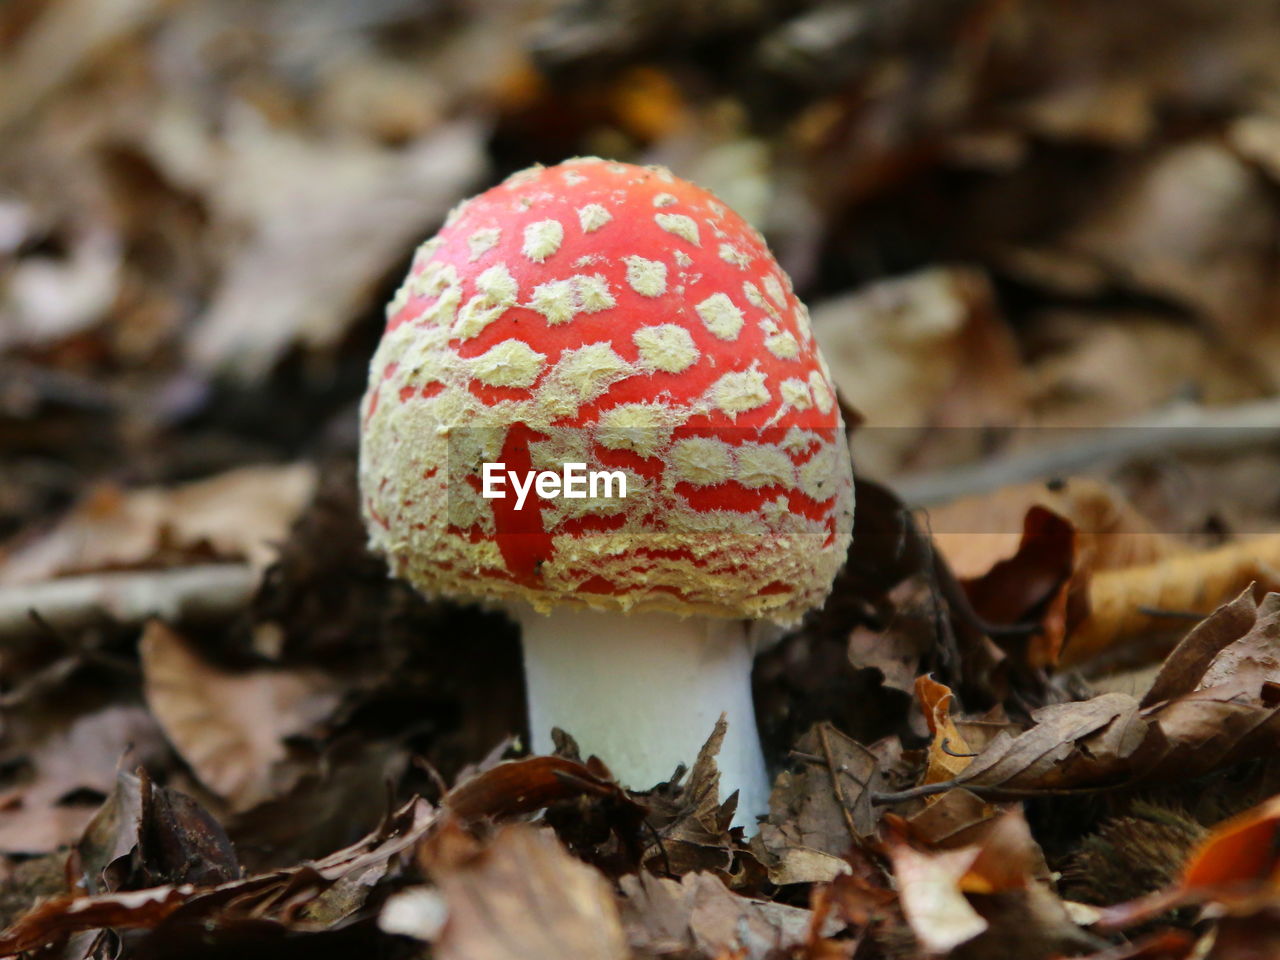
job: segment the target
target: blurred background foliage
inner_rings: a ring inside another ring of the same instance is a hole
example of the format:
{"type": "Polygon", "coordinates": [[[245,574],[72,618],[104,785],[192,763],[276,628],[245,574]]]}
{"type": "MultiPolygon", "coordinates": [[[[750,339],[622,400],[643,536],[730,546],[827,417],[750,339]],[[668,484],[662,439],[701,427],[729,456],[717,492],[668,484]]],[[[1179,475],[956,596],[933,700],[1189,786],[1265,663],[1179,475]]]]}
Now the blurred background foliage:
{"type": "Polygon", "coordinates": [[[527,165],[586,153],[663,164],[715,191],[762,229],[807,301],[843,392],[873,428],[861,442],[861,466],[881,476],[965,459],[1008,443],[1005,427],[1111,423],[1178,400],[1232,402],[1273,394],[1280,374],[1277,272],[1280,157],[1280,9],[1254,0],[1113,3],[1106,0],[604,0],[575,2],[415,0],[6,0],[0,9],[0,417],[6,451],[0,474],[0,535],[69,503],[93,476],[148,483],[204,475],[239,462],[354,450],[354,408],[387,299],[417,244],[458,200],[527,165]]]}

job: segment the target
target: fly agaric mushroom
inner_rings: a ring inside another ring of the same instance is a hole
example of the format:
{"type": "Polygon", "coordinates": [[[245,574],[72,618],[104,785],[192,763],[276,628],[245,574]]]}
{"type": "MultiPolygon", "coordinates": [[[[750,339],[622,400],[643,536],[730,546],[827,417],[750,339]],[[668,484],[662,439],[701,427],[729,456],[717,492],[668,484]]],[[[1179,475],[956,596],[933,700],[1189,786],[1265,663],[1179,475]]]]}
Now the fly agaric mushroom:
{"type": "Polygon", "coordinates": [[[737,824],[766,811],[769,787],[753,713],[750,682],[753,653],[747,620],[792,624],[824,601],[850,541],[854,489],[839,409],[803,305],[757,231],[707,192],[665,170],[586,158],[523,171],[453,210],[440,234],[423,244],[392,303],[364,402],[360,470],[363,506],[373,548],[386,556],[393,572],[428,595],[500,605],[521,624],[533,749],[548,752],[552,725],[566,729],[632,787],[647,788],[693,760],[723,711],[729,727],[718,758],[723,793],[740,790],[737,824]],[[566,463],[625,478],[626,497],[594,486],[574,496],[566,463]],[[565,472],[562,478],[528,488],[536,471],[565,472]]]}

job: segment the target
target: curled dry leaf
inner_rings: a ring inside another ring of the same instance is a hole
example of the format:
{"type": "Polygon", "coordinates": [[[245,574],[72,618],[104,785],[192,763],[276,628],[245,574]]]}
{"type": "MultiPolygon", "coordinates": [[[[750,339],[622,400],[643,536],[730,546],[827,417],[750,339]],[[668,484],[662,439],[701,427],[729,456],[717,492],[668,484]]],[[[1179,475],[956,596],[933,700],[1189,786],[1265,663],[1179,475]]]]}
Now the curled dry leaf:
{"type": "MultiPolygon", "coordinates": [[[[338,143],[276,130],[244,113],[231,123],[220,150],[205,142],[198,155],[210,158],[200,176],[215,189],[214,206],[230,225],[248,226],[251,239],[230,252],[224,275],[189,344],[190,359],[198,369],[250,379],[261,379],[287,350],[297,345],[324,347],[337,343],[364,307],[377,282],[429,224],[442,218],[484,168],[480,125],[467,119],[439,129],[402,150],[389,150],[358,141],[338,143]]],[[[179,124],[179,134],[191,135],[187,124],[179,124]]]]}
{"type": "Polygon", "coordinates": [[[1280,795],[1255,808],[1218,825],[1193,855],[1184,870],[1180,885],[1186,890],[1228,889],[1237,886],[1261,885],[1280,886],[1280,851],[1275,844],[1280,832],[1280,795]]]}
{"type": "Polygon", "coordinates": [[[1030,401],[1040,437],[1062,430],[1065,439],[1096,436],[1099,441],[1125,427],[1098,429],[1098,425],[1123,423],[1193,396],[1210,406],[1257,398],[1264,379],[1242,371],[1239,355],[1210,332],[1162,314],[1131,311],[1113,312],[1052,310],[1036,318],[1037,335],[1054,347],[1030,364],[1033,395],[1030,401]]]}
{"type": "Polygon", "coordinates": [[[38,906],[0,935],[0,957],[29,950],[72,933],[108,927],[122,929],[157,926],[167,917],[186,903],[197,891],[192,885],[153,888],[132,892],[107,894],[91,897],[70,897],[53,899],[38,906]]]}
{"type": "Polygon", "coordinates": [[[1249,537],[1215,550],[1195,551],[1175,539],[1157,533],[1137,512],[1102,486],[1078,479],[1052,491],[1037,484],[1012,487],[991,497],[961,501],[930,515],[939,528],[934,538],[943,554],[971,576],[963,581],[976,611],[992,623],[1012,623],[1039,607],[1043,632],[1033,642],[1028,654],[1033,665],[1078,665],[1108,651],[1119,641],[1168,632],[1172,621],[1160,611],[1207,613],[1254,581],[1280,587],[1280,535],[1249,537]],[[1004,529],[1027,503],[1023,531],[1014,550],[1012,533],[1004,529]]]}
{"type": "Polygon", "coordinates": [[[1051,876],[1043,854],[1019,806],[999,808],[987,806],[966,791],[956,790],[943,795],[938,802],[908,820],[888,816],[895,832],[933,850],[976,849],[977,855],[957,882],[963,893],[988,894],[1022,890],[1035,882],[1048,882],[1051,876]]]}
{"type": "Polygon", "coordinates": [[[1280,706],[1273,702],[1249,702],[1233,694],[1229,686],[1221,694],[1215,690],[1199,691],[1144,711],[1144,717],[1158,733],[1159,752],[1136,765],[1130,779],[1177,782],[1256,757],[1271,755],[1280,739],[1280,706]]]}
{"type": "Polygon", "coordinates": [[[1257,622],[1258,607],[1250,587],[1195,626],[1166,658],[1142,702],[1145,707],[1189,693],[1196,689],[1209,666],[1223,650],[1250,632],[1257,622]]]}
{"type": "Polygon", "coordinates": [[[796,769],[779,774],[771,796],[769,817],[751,841],[751,848],[768,872],[771,881],[780,884],[831,880],[851,869],[843,856],[875,832],[880,817],[871,803],[871,794],[883,785],[880,758],[873,752],[824,722],[815,726],[799,740],[795,749],[796,769]]]}
{"type": "MultiPolygon", "coordinates": [[[[690,873],[678,881],[642,872],[621,878],[623,921],[631,947],[646,956],[682,955],[696,950],[698,956],[740,958],[744,960],[763,960],[792,952],[806,943],[814,929],[814,911],[733,894],[713,873],[690,873]]],[[[818,936],[833,936],[843,925],[836,920],[819,923],[818,936]]]]}
{"type": "Polygon", "coordinates": [[[159,621],[150,622],[144,632],[140,645],[146,699],[167,737],[205,785],[228,801],[234,810],[245,810],[288,789],[292,776],[281,768],[287,754],[283,739],[306,732],[332,713],[340,697],[332,682],[317,672],[262,669],[232,674],[204,661],[182,637],[159,621]]]}
{"type": "Polygon", "coordinates": [[[906,817],[904,821],[911,837],[928,848],[947,849],[967,844],[975,831],[999,814],[999,807],[962,788],[954,788],[934,797],[932,802],[906,817]]]}
{"type": "Polygon", "coordinates": [[[701,749],[685,782],[652,792],[648,798],[651,810],[647,820],[654,829],[654,844],[644,853],[644,860],[651,869],[661,868],[677,876],[699,869],[729,873],[736,851],[729,829],[736,807],[736,794],[721,803],[719,799],[719,776],[716,759],[727,731],[727,721],[722,713],[711,735],[701,749]]]}
{"type": "Polygon", "coordinates": [[[68,868],[68,874],[78,874],[78,879],[88,894],[108,892],[123,888],[112,865],[121,864],[120,874],[125,872],[126,859],[136,847],[140,820],[142,813],[141,782],[138,776],[121,771],[117,775],[115,787],[95,813],[74,846],[68,868]]]}
{"type": "Polygon", "coordinates": [[[1049,881],[1050,875],[1043,855],[1020,808],[1015,807],[998,814],[951,839],[952,844],[962,840],[979,848],[979,855],[961,880],[961,888],[969,893],[986,894],[1025,889],[1036,881],[1049,881]]]}
{"type": "Polygon", "coordinates": [[[223,827],[195,799],[175,789],[154,784],[141,767],[138,776],[123,772],[118,773],[116,786],[88,826],[76,846],[74,864],[84,888],[90,893],[113,892],[165,885],[210,886],[239,878],[241,872],[234,849],[223,827]]]}
{"type": "Polygon", "coordinates": [[[1216,757],[1224,741],[1239,749],[1232,739],[1243,736],[1249,742],[1258,742],[1276,728],[1275,715],[1280,699],[1280,663],[1276,663],[1280,642],[1280,594],[1270,593],[1260,605],[1254,602],[1249,589],[1194,629],[1169,658],[1143,702],[1171,731],[1177,724],[1188,744],[1203,743],[1212,748],[1184,759],[1198,769],[1200,760],[1216,757]],[[1219,703],[1223,716],[1205,715],[1213,703],[1219,703]],[[1254,735],[1247,725],[1257,722],[1259,731],[1254,735]],[[1222,728],[1215,733],[1213,721],[1217,720],[1222,728]]]}
{"type": "Polygon", "coordinates": [[[221,920],[236,916],[263,919],[301,908],[336,882],[383,864],[415,845],[436,822],[435,810],[416,797],[386,817],[377,829],[361,840],[326,857],[287,869],[201,888],[192,884],[158,886],[130,892],[53,898],[35,907],[0,935],[0,957],[32,949],[75,933],[107,927],[121,929],[156,928],[181,910],[173,922],[206,931],[213,916],[221,920]]]}
{"type": "Polygon", "coordinates": [[[972,789],[976,786],[1016,789],[1052,789],[1124,779],[1144,757],[1143,750],[1152,748],[1156,735],[1140,717],[1138,703],[1124,694],[1105,694],[1086,701],[1048,705],[1032,713],[1035,726],[1016,737],[1001,733],[976,757],[955,782],[972,789]]]}
{"type": "Polygon", "coordinates": [[[1269,590],[1280,588],[1280,533],[1244,538],[1213,550],[1174,555],[1149,565],[1102,572],[1089,579],[1089,615],[1072,628],[1063,652],[1063,663],[1079,664],[1099,655],[1121,640],[1169,632],[1169,618],[1159,615],[1160,611],[1207,614],[1254,582],[1269,590]]]}
{"type": "Polygon", "coordinates": [[[28,584],[80,572],[153,566],[169,566],[196,558],[245,559],[263,568],[275,558],[275,544],[284,540],[291,524],[313,496],[317,476],[314,464],[300,463],[290,465],[245,467],[172,488],[156,487],[126,491],[102,487],[75,508],[47,534],[13,551],[0,566],[0,584],[28,584]]]}
{"type": "Polygon", "coordinates": [[[1267,698],[1273,702],[1280,701],[1280,593],[1269,593],[1257,607],[1255,623],[1246,635],[1222,648],[1208,665],[1196,686],[1197,690],[1213,690],[1221,696],[1229,690],[1249,699],[1267,698]]]}
{"type": "Polygon", "coordinates": [[[1152,156],[1128,181],[1115,184],[1114,202],[1101,202],[1068,239],[1067,246],[1103,264],[1112,275],[1140,288],[1162,294],[1189,304],[1214,320],[1238,343],[1245,344],[1251,334],[1264,332],[1272,324],[1265,311],[1271,295],[1272,227],[1266,211],[1265,184],[1242,160],[1216,141],[1202,140],[1175,145],[1152,156]]]}
{"type": "MultiPolygon", "coordinates": [[[[119,705],[79,717],[64,730],[52,735],[25,755],[34,772],[30,783],[0,795],[0,852],[25,854],[42,853],[74,841],[94,815],[94,806],[63,803],[64,798],[84,789],[106,796],[115,789],[117,765],[121,762],[151,762],[168,753],[154,719],[140,707],[119,705]]],[[[5,762],[17,763],[21,757],[6,751],[5,762]]]]}
{"type": "Polygon", "coordinates": [[[163,884],[193,884],[200,887],[211,886],[240,877],[240,869],[233,846],[221,824],[192,797],[175,789],[154,784],[143,769],[140,776],[139,792],[140,808],[135,823],[137,837],[133,867],[133,883],[139,886],[155,886],[163,884]]]}
{"type": "Polygon", "coordinates": [[[891,818],[886,850],[893,865],[903,911],[919,944],[929,953],[944,953],[973,940],[972,947],[956,956],[1050,956],[1054,947],[1079,946],[1083,938],[1050,886],[1050,872],[1020,808],[1014,807],[984,818],[952,834],[939,850],[921,848],[916,825],[891,818]],[[916,844],[906,842],[907,833],[916,837],[916,844]]]}
{"type": "Polygon", "coordinates": [[[929,954],[945,954],[988,929],[988,924],[969,903],[961,889],[960,882],[976,860],[980,851],[976,846],[940,852],[927,852],[918,850],[901,838],[891,837],[885,847],[892,866],[903,912],[920,946],[929,954]]]}
{"type": "Polygon", "coordinates": [[[627,960],[629,955],[617,905],[603,875],[569,855],[551,831],[522,824],[510,824],[500,828],[491,842],[462,861],[445,857],[434,857],[426,864],[443,900],[447,918],[431,954],[441,960],[563,960],[566,956],[586,960],[627,960]]]}
{"type": "Polygon", "coordinates": [[[927,764],[922,783],[931,783],[950,780],[959,775],[972,760],[970,748],[963,734],[951,719],[951,708],[954,696],[950,688],[927,675],[916,678],[915,689],[916,697],[925,716],[932,739],[929,746],[927,764]]]}
{"type": "MultiPolygon", "coordinates": [[[[985,795],[1181,780],[1270,752],[1280,734],[1280,677],[1274,663],[1278,599],[1250,609],[1251,600],[1242,596],[1197,628],[1176,651],[1142,704],[1127,694],[1112,692],[1081,701],[1049,705],[1032,713],[1035,725],[1017,735],[999,731],[959,775],[943,785],[962,786],[985,795]],[[1241,667],[1233,675],[1228,665],[1241,667]]],[[[889,802],[902,796],[886,795],[881,799],[889,802]]]]}
{"type": "Polygon", "coordinates": [[[1078,558],[1076,568],[1092,571],[1122,568],[1156,561],[1189,550],[1188,546],[1160,531],[1114,487],[1087,477],[1075,477],[1048,483],[1036,482],[1006,486],[985,495],[970,497],[930,508],[928,519],[934,542],[959,578],[967,581],[984,576],[999,562],[1013,558],[1021,542],[1026,514],[1037,505],[1068,520],[1076,532],[1078,558]]]}
{"type": "Polygon", "coordinates": [[[501,762],[459,783],[448,792],[440,803],[466,822],[486,818],[498,820],[536,811],[559,801],[568,800],[586,793],[609,796],[639,809],[623,790],[598,767],[554,755],[541,755],[518,760],[501,762]]]}
{"type": "MultiPolygon", "coordinates": [[[[975,427],[994,422],[1008,423],[1017,419],[1024,389],[1016,347],[1007,327],[997,316],[993,292],[984,273],[960,267],[937,267],[874,283],[855,293],[822,302],[813,310],[814,330],[840,391],[876,428],[859,430],[853,442],[859,465],[872,474],[893,473],[908,454],[917,455],[922,429],[932,425],[975,427]]],[[[961,437],[976,446],[982,430],[953,431],[948,443],[961,437]]]]}
{"type": "Polygon", "coordinates": [[[1074,570],[1076,545],[1074,528],[1069,522],[1054,512],[1039,506],[1032,506],[1026,513],[1018,549],[1011,558],[996,563],[982,576],[965,582],[965,589],[976,611],[989,622],[1000,624],[1016,623],[1045,604],[1067,585],[1074,570]]]}

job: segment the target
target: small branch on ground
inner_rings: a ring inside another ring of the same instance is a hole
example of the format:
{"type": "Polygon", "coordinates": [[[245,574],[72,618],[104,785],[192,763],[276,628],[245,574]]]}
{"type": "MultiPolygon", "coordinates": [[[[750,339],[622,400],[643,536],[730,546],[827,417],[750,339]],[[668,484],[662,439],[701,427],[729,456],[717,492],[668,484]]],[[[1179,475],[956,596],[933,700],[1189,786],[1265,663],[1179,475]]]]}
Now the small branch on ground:
{"type": "Polygon", "coordinates": [[[124,624],[140,623],[153,616],[174,619],[228,615],[247,604],[258,582],[258,574],[249,564],[210,564],[174,569],[100,573],[57,579],[30,585],[0,586],[0,638],[31,636],[51,627],[61,630],[85,626],[106,615],[124,624]]]}

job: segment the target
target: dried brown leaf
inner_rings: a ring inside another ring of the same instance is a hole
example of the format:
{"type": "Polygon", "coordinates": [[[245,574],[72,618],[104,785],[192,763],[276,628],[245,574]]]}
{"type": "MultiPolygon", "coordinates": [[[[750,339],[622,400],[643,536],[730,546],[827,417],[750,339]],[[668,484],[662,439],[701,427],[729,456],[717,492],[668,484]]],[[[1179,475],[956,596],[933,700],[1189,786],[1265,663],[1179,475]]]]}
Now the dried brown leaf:
{"type": "MultiPolygon", "coordinates": [[[[734,894],[712,873],[689,873],[679,881],[642,873],[621,878],[623,920],[631,947],[653,957],[698,950],[697,955],[711,957],[733,956],[745,960],[765,960],[796,949],[806,942],[814,922],[814,911],[734,894]]],[[[819,935],[831,936],[842,927],[837,921],[822,923],[819,935]]]]}
{"type": "MultiPolygon", "coordinates": [[[[1050,705],[1032,713],[1035,725],[1015,737],[1004,731],[996,735],[960,775],[942,786],[961,786],[985,796],[1129,784],[1145,781],[1184,780],[1270,751],[1280,734],[1280,706],[1276,705],[1272,684],[1254,685],[1252,700],[1231,686],[1201,690],[1142,709],[1134,698],[1124,693],[1106,693],[1087,700],[1050,705]]],[[[881,794],[878,802],[891,802],[937,791],[922,788],[898,794],[881,794]]]]}
{"type": "MultiPolygon", "coordinates": [[[[814,310],[814,330],[842,394],[876,428],[857,432],[852,443],[860,467],[872,474],[893,473],[907,455],[918,456],[923,428],[936,424],[972,427],[991,422],[1009,423],[1018,417],[1022,401],[1021,367],[1010,332],[998,318],[989,281],[984,274],[969,268],[937,267],[874,283],[855,293],[819,303],[814,310]]],[[[944,431],[950,443],[976,444],[981,430],[944,431]]],[[[970,452],[966,449],[943,451],[952,458],[970,452]]]]}
{"type": "Polygon", "coordinates": [[[719,775],[715,760],[727,730],[727,719],[721,714],[711,735],[701,749],[685,781],[649,795],[651,811],[647,819],[658,836],[644,855],[644,861],[653,869],[661,868],[677,875],[700,870],[728,873],[733,863],[736,847],[729,830],[736,807],[736,793],[722,803],[719,799],[719,775]]]}
{"type": "Polygon", "coordinates": [[[262,568],[275,558],[275,544],[285,539],[290,525],[310,500],[316,485],[316,467],[310,463],[243,467],[210,478],[171,488],[152,487],[129,491],[102,487],[83,501],[50,532],[11,553],[0,569],[0,584],[27,584],[81,572],[162,565],[198,558],[247,559],[262,568]]]}
{"type": "Polygon", "coordinates": [[[74,847],[72,864],[87,892],[93,894],[113,891],[122,888],[117,878],[106,871],[121,860],[121,873],[128,869],[123,863],[137,844],[138,824],[142,814],[141,782],[137,776],[121,771],[117,775],[115,787],[87,825],[74,847]]]}
{"type": "Polygon", "coordinates": [[[945,952],[972,940],[971,948],[959,952],[958,957],[1014,956],[1048,956],[1050,946],[1078,940],[1079,933],[1049,885],[1050,872],[1020,808],[1012,807],[979,821],[950,837],[944,851],[925,849],[907,843],[904,832],[908,824],[893,820],[886,850],[894,867],[903,911],[919,943],[929,952],[945,952]]]}
{"type": "Polygon", "coordinates": [[[304,860],[321,857],[353,836],[364,834],[384,819],[386,798],[381,786],[401,781],[410,759],[397,743],[369,740],[348,734],[327,745],[320,757],[287,793],[227,819],[228,828],[240,851],[240,858],[253,873],[285,868],[304,860]]]}
{"type": "Polygon", "coordinates": [[[385,818],[377,830],[352,845],[319,860],[284,870],[202,888],[190,884],[154,887],[130,892],[56,898],[36,906],[0,935],[0,956],[35,948],[73,933],[107,927],[122,929],[156,928],[169,919],[204,929],[205,919],[213,915],[257,916],[301,908],[334,883],[384,863],[416,844],[436,822],[435,812],[417,797],[385,818]]]}
{"type": "Polygon", "coordinates": [[[233,674],[204,661],[182,637],[159,621],[150,622],[140,642],[145,691],[149,705],[168,738],[206,786],[229,801],[234,810],[245,810],[286,790],[297,774],[281,768],[288,755],[283,739],[310,730],[332,713],[340,697],[333,683],[321,674],[298,670],[262,669],[233,674]]]}
{"type": "Polygon", "coordinates": [[[1049,705],[1031,714],[1037,724],[1017,737],[999,735],[966,769],[956,782],[972,789],[976,786],[1021,789],[1050,789],[1124,778],[1154,752],[1158,736],[1140,717],[1137,702],[1124,694],[1105,694],[1086,701],[1049,705]]]}
{"type": "Polygon", "coordinates": [[[1256,624],[1258,607],[1250,586],[1194,627],[1165,660],[1150,689],[1143,698],[1141,704],[1145,707],[1189,693],[1197,687],[1207,668],[1222,650],[1245,635],[1256,624]]]}
{"type": "Polygon", "coordinates": [[[1217,549],[1176,555],[1148,565],[1098,572],[1088,582],[1089,615],[1073,625],[1063,652],[1063,663],[1080,664],[1105,652],[1116,643],[1143,636],[1169,633],[1169,619],[1158,614],[1162,611],[1208,614],[1253,582],[1268,590],[1280,588],[1280,533],[1241,538],[1217,549]]]}
{"type": "Polygon", "coordinates": [[[206,887],[237,879],[241,873],[235,850],[222,825],[192,797],[172,788],[155,785],[143,770],[140,777],[140,809],[135,825],[137,840],[133,867],[134,883],[143,886],[194,884],[199,887],[206,887]]]}
{"type": "Polygon", "coordinates": [[[561,960],[567,956],[587,960],[626,960],[629,954],[615,899],[602,874],[570,856],[551,831],[512,823],[501,828],[490,843],[464,863],[437,863],[431,875],[443,898],[447,919],[438,940],[433,945],[433,956],[446,960],[561,960]]]}
{"type": "Polygon", "coordinates": [[[1225,698],[1229,691],[1252,700],[1267,698],[1271,702],[1280,702],[1280,592],[1267,594],[1257,609],[1255,624],[1246,635],[1221,649],[1208,665],[1197,685],[1196,690],[1212,690],[1225,698]],[[1266,687],[1270,687],[1270,695],[1263,694],[1266,687]]]}
{"type": "Polygon", "coordinates": [[[1037,482],[1003,487],[986,495],[966,498],[930,509],[928,519],[933,540],[957,576],[967,581],[985,575],[1000,561],[1011,559],[1018,551],[1027,510],[1039,505],[1067,519],[1075,529],[1078,549],[1077,567],[1092,570],[1121,568],[1154,561],[1190,548],[1160,531],[1115,488],[1084,476],[1048,484],[1037,482]]]}
{"type": "MultiPolygon", "coordinates": [[[[458,201],[484,168],[480,125],[467,118],[442,127],[399,151],[356,140],[335,142],[271,128],[246,114],[235,114],[246,122],[232,122],[216,149],[206,140],[193,144],[203,161],[199,176],[223,222],[248,233],[250,239],[231,251],[220,283],[188,344],[190,359],[198,369],[250,379],[262,378],[286,351],[295,346],[324,347],[335,345],[364,307],[377,282],[414,243],[458,201]]],[[[184,119],[177,123],[176,135],[192,136],[192,123],[184,119]]]]}
{"type": "Polygon", "coordinates": [[[83,789],[107,795],[115,788],[117,764],[129,753],[131,762],[147,762],[167,754],[154,719],[140,707],[117,705],[77,718],[69,727],[50,736],[31,751],[28,759],[34,769],[31,782],[0,795],[0,851],[29,854],[45,852],[75,841],[94,815],[94,806],[62,803],[63,798],[83,789]]]}
{"type": "MultiPolygon", "coordinates": [[[[1029,376],[1033,384],[1031,403],[1037,426],[1049,428],[1032,434],[1084,435],[1100,426],[1142,417],[1192,395],[1210,405],[1245,401],[1259,396],[1260,379],[1242,371],[1239,357],[1216,336],[1169,317],[1137,311],[1110,312],[1053,310],[1039,316],[1035,329],[1051,348],[1030,364],[1029,376]]],[[[1103,282],[1095,294],[1105,289],[1105,276],[1098,277],[1103,282]]],[[[1131,543],[1142,544],[1136,536],[1131,543]]]]}
{"type": "Polygon", "coordinates": [[[998,808],[969,791],[962,788],[955,788],[938,795],[935,800],[905,819],[912,837],[928,848],[947,849],[967,844],[974,829],[987,822],[998,813],[998,808]]]}
{"type": "Polygon", "coordinates": [[[615,782],[603,776],[601,769],[556,755],[540,755],[517,760],[500,762],[460,782],[447,793],[440,803],[466,822],[487,817],[498,820],[536,811],[552,804],[588,793],[603,795],[635,805],[615,782]]]}
{"type": "Polygon", "coordinates": [[[884,785],[879,756],[826,723],[813,726],[796,744],[797,769],[779,774],[771,796],[769,817],[752,840],[750,846],[775,883],[827,881],[850,870],[843,857],[875,833],[880,816],[871,803],[871,794],[884,785]]]}
{"type": "Polygon", "coordinates": [[[234,848],[221,824],[193,798],[175,789],[154,784],[142,767],[138,776],[119,772],[115,789],[91,821],[76,846],[76,858],[72,861],[88,893],[114,892],[166,885],[211,886],[239,878],[240,870],[234,848]]]}
{"type": "Polygon", "coordinates": [[[1229,687],[1220,694],[1215,690],[1200,691],[1144,710],[1144,716],[1159,733],[1162,749],[1136,772],[1153,780],[1183,781],[1249,758],[1271,754],[1280,738],[1280,707],[1272,703],[1247,702],[1234,695],[1229,687]]]}
{"type": "Polygon", "coordinates": [[[979,935],[988,928],[988,924],[969,903],[960,889],[961,878],[969,871],[981,851],[975,846],[934,853],[919,851],[902,839],[891,837],[886,846],[886,852],[892,864],[902,909],[917,940],[928,954],[944,954],[979,935]]]}
{"type": "Polygon", "coordinates": [[[1068,583],[1075,569],[1076,549],[1075,531],[1071,523],[1056,513],[1040,506],[1032,506],[1025,515],[1018,551],[1009,559],[997,562],[981,577],[965,582],[965,589],[975,610],[989,622],[1000,624],[1017,623],[1049,601],[1068,583]]]}
{"type": "Polygon", "coordinates": [[[1115,184],[1111,202],[1102,202],[1067,241],[1067,246],[1097,259],[1129,283],[1186,302],[1214,319],[1242,344],[1245,337],[1270,325],[1263,312],[1270,299],[1273,224],[1266,208],[1264,185],[1240,159],[1214,140],[1178,143],[1156,154],[1127,180],[1115,184]]]}
{"type": "Polygon", "coordinates": [[[33,909],[0,935],[0,957],[33,949],[43,944],[76,932],[108,927],[121,929],[158,926],[163,920],[180,908],[197,892],[193,885],[170,886],[90,897],[69,897],[50,900],[33,909]]]}
{"type": "Polygon", "coordinates": [[[962,843],[979,847],[980,853],[960,882],[963,890],[968,893],[985,894],[1025,889],[1035,881],[1049,882],[1050,874],[1043,853],[1019,807],[1012,807],[950,838],[952,844],[962,843]]]}
{"type": "Polygon", "coordinates": [[[956,726],[951,716],[951,708],[955,697],[950,689],[926,674],[916,678],[915,693],[925,717],[932,737],[928,751],[928,759],[922,783],[931,783],[950,780],[959,775],[971,762],[971,750],[963,734],[956,726]]]}

